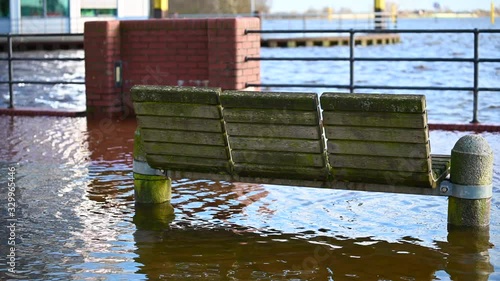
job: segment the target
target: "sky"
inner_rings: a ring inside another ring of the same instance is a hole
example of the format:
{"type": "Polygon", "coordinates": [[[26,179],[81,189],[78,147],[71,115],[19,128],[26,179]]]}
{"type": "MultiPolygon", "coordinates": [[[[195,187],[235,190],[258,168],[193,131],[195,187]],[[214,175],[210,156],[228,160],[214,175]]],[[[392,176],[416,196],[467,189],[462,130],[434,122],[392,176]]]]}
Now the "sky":
{"type": "MultiPolygon", "coordinates": [[[[324,7],[328,6],[338,11],[343,7],[349,8],[355,12],[368,12],[373,11],[374,0],[272,0],[272,12],[292,12],[290,11],[302,12],[310,8],[321,9],[324,7]]],[[[455,11],[461,11],[479,9],[489,10],[490,6],[491,0],[409,0],[386,0],[386,2],[390,1],[398,4],[401,10],[410,10],[421,9],[432,10],[435,2],[438,2],[443,7],[447,7],[455,11]]],[[[496,6],[500,5],[500,0],[497,0],[496,6]]]]}

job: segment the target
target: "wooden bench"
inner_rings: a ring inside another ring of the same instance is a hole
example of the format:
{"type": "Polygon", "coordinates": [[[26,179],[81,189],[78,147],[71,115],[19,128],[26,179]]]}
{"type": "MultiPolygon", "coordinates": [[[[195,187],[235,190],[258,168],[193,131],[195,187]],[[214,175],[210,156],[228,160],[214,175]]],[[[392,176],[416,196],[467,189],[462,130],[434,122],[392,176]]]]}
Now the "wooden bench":
{"type": "Polygon", "coordinates": [[[153,168],[167,171],[167,175],[176,178],[206,179],[357,190],[439,195],[436,188],[449,172],[449,156],[431,156],[424,96],[416,95],[374,95],[325,93],[320,97],[321,107],[316,93],[281,93],[230,91],[222,92],[218,89],[162,86],[134,86],[131,91],[147,162],[153,168]]]}

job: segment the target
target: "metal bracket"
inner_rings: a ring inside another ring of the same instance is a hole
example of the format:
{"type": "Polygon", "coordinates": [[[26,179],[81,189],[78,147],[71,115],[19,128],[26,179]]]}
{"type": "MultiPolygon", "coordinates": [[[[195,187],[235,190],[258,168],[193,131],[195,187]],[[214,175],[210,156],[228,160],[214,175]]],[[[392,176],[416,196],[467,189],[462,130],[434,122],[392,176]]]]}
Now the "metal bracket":
{"type": "Polygon", "coordinates": [[[134,159],[133,162],[133,172],[136,173],[146,175],[158,175],[165,176],[165,172],[164,171],[159,169],[155,169],[149,166],[150,165],[146,162],[138,161],[134,159]]]}
{"type": "Polygon", "coordinates": [[[479,185],[475,186],[471,185],[463,185],[455,184],[449,181],[443,181],[440,185],[440,195],[445,196],[449,196],[457,198],[466,199],[470,199],[474,200],[479,199],[485,199],[493,197],[492,185],[479,185]]]}

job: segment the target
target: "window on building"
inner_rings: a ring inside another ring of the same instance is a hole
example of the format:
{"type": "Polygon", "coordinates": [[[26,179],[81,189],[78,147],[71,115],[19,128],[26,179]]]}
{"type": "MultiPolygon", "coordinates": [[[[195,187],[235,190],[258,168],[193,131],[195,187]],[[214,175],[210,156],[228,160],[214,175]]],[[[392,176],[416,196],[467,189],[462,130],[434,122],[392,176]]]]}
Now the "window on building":
{"type": "Polygon", "coordinates": [[[7,0],[0,0],[0,18],[3,17],[9,17],[9,13],[10,9],[9,2],[11,1],[7,0]]]}
{"type": "Polygon", "coordinates": [[[46,15],[49,16],[54,16],[58,17],[67,16],[69,15],[69,0],[46,0],[46,15]]]}
{"type": "Polygon", "coordinates": [[[107,16],[114,17],[112,16],[117,16],[117,9],[81,9],[81,16],[84,17],[97,17],[101,16],[103,17],[107,16]]]}
{"type": "Polygon", "coordinates": [[[69,15],[69,0],[21,0],[21,16],[46,17],[44,16],[51,17],[61,17],[69,15]]]}
{"type": "Polygon", "coordinates": [[[44,14],[44,1],[42,0],[21,0],[21,15],[24,16],[35,16],[42,17],[44,14]]]}

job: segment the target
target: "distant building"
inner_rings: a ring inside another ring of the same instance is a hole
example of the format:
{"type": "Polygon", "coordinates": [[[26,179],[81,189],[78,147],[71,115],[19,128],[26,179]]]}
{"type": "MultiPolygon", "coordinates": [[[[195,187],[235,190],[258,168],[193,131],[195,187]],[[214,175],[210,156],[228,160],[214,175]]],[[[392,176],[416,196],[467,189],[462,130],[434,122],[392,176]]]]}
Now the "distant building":
{"type": "Polygon", "coordinates": [[[149,17],[150,11],[150,0],[0,0],[0,33],[12,33],[16,34],[20,33],[24,34],[29,33],[79,33],[83,32],[84,23],[88,21],[118,19],[144,19],[149,17]]]}

